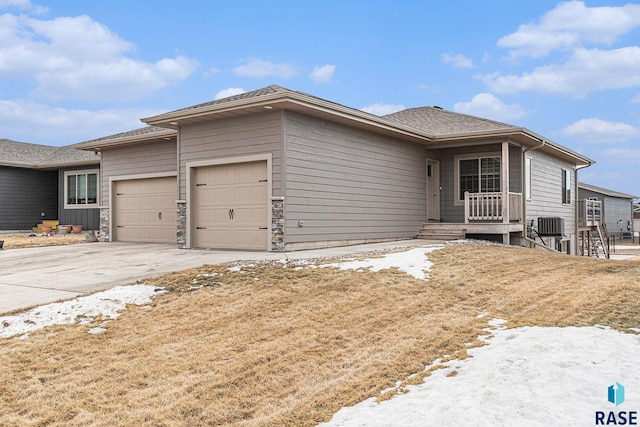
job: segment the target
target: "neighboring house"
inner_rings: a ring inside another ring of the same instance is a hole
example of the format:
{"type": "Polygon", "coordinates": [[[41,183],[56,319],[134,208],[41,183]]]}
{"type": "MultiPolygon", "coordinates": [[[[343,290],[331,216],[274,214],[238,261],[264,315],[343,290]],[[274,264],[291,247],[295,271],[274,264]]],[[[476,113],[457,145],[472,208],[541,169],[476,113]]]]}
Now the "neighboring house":
{"type": "Polygon", "coordinates": [[[633,208],[633,219],[634,217],[633,223],[633,227],[635,231],[635,233],[640,235],[640,203],[634,203],[633,208]]]}
{"type": "Polygon", "coordinates": [[[578,183],[579,199],[596,199],[602,202],[602,211],[603,221],[606,225],[609,235],[613,235],[619,237],[626,235],[632,236],[634,231],[633,200],[639,197],[583,183],[578,183]]]}
{"type": "Polygon", "coordinates": [[[78,144],[77,148],[101,152],[101,238],[107,240],[176,242],[180,248],[229,248],[282,251],[415,237],[419,233],[436,233],[446,227],[459,233],[517,244],[527,244],[527,225],[543,216],[563,220],[554,235],[570,253],[577,253],[577,169],[594,163],[589,159],[521,127],[428,107],[410,109],[381,117],[306,94],[276,86],[269,87],[143,119],[150,127],[78,144]]]}
{"type": "Polygon", "coordinates": [[[58,220],[60,224],[82,225],[84,229],[98,229],[99,219],[97,184],[99,180],[99,170],[100,158],[98,154],[79,150],[72,147],[56,147],[18,142],[0,138],[0,230],[29,230],[43,220],[58,220]]]}

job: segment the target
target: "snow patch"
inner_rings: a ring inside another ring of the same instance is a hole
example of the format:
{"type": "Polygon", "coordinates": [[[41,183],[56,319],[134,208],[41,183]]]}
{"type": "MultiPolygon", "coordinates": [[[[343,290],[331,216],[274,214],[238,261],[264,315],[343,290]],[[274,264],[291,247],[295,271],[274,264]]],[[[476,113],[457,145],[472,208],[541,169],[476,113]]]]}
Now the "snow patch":
{"type": "MultiPolygon", "coordinates": [[[[48,326],[78,323],[85,325],[94,322],[96,317],[102,316],[102,327],[106,321],[119,317],[121,310],[125,309],[127,304],[142,305],[150,303],[153,296],[158,294],[158,288],[148,285],[141,284],[126,286],[117,286],[109,290],[62,302],[43,305],[17,315],[0,317],[0,338],[6,338],[18,335],[25,337],[31,332],[48,326]]],[[[103,332],[102,328],[94,328],[89,332],[94,333],[103,332]]]]}
{"type": "Polygon", "coordinates": [[[444,247],[444,245],[434,245],[434,246],[415,248],[407,251],[387,254],[379,258],[372,258],[361,260],[341,262],[321,265],[320,267],[330,267],[339,268],[342,270],[349,270],[364,271],[367,269],[372,272],[376,272],[395,267],[414,277],[424,280],[428,277],[428,272],[434,264],[428,259],[427,254],[444,247]]]}
{"type": "MultiPolygon", "coordinates": [[[[444,363],[448,368],[436,370],[421,385],[407,387],[408,393],[397,395],[378,404],[374,396],[352,407],[342,409],[328,422],[320,426],[379,426],[400,425],[404,426],[445,425],[487,426],[525,425],[530,426],[565,425],[593,425],[595,411],[608,411],[613,409],[607,399],[607,387],[617,381],[636,389],[640,383],[640,370],[636,355],[640,354],[640,336],[595,326],[591,327],[525,327],[512,329],[492,329],[488,345],[467,350],[473,357],[444,363]],[[446,376],[455,370],[456,375],[446,376]]],[[[632,409],[640,408],[640,395],[628,393],[625,406],[632,409]]],[[[499,328],[505,323],[492,321],[499,328]]]]}

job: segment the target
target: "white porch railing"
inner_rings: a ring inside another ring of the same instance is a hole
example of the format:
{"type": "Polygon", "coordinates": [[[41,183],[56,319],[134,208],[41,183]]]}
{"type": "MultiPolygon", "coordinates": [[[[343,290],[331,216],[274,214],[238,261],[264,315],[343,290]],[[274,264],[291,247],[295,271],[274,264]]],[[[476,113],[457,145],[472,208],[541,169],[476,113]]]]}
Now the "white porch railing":
{"type": "Polygon", "coordinates": [[[522,219],[522,194],[509,192],[508,195],[508,203],[503,203],[504,198],[502,192],[474,193],[465,192],[465,223],[472,221],[503,222],[515,221],[520,222],[522,219]]]}
{"type": "Polygon", "coordinates": [[[599,200],[586,199],[584,200],[578,200],[578,221],[580,226],[598,226],[602,218],[602,202],[599,200]]]}

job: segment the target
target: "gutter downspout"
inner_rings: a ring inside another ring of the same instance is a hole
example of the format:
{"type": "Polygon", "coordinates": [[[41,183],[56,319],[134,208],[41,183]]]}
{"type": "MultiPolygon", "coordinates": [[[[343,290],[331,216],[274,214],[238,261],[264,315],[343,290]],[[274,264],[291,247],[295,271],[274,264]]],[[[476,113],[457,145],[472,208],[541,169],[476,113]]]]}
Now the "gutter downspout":
{"type": "MultiPolygon", "coordinates": [[[[527,202],[526,187],[525,183],[526,179],[525,175],[521,181],[522,201],[523,232],[523,236],[525,241],[531,242],[527,235],[527,208],[526,210],[527,202]]],[[[534,151],[540,149],[546,145],[545,141],[546,140],[542,139],[540,145],[533,147],[526,148],[522,152],[522,164],[523,172],[526,165],[526,154],[531,151],[534,151]]],[[[531,192],[534,188],[530,188],[531,192]]],[[[530,171],[531,175],[532,173],[531,169],[530,171]]]]}

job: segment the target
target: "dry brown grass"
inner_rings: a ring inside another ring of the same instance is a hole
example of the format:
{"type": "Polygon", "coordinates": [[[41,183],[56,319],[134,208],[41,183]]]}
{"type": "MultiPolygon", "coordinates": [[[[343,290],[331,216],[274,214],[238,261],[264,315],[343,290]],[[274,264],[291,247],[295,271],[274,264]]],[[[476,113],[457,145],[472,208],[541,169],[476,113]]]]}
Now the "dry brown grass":
{"type": "Polygon", "coordinates": [[[66,235],[55,235],[49,236],[43,235],[39,236],[17,235],[0,235],[0,240],[4,241],[3,249],[12,249],[28,247],[65,245],[81,243],[85,243],[87,241],[85,235],[81,234],[70,234],[66,235]]]}
{"type": "Polygon", "coordinates": [[[331,269],[302,269],[260,266],[245,269],[245,273],[230,272],[223,266],[214,266],[167,275],[147,282],[173,288],[173,292],[158,297],[150,308],[131,307],[101,335],[88,335],[86,327],[60,326],[34,333],[27,340],[2,340],[0,346],[0,426],[219,425],[312,425],[330,418],[339,409],[378,394],[398,380],[420,381],[424,367],[444,355],[463,356],[470,342],[477,343],[488,318],[475,318],[480,312],[510,320],[508,326],[533,325],[559,326],[604,324],[623,330],[639,326],[640,262],[587,259],[518,248],[472,244],[453,245],[429,255],[436,262],[429,281],[416,280],[400,272],[361,273],[331,269]],[[209,287],[188,291],[194,280],[209,287]],[[200,273],[217,273],[223,276],[202,277],[200,273]]]}

